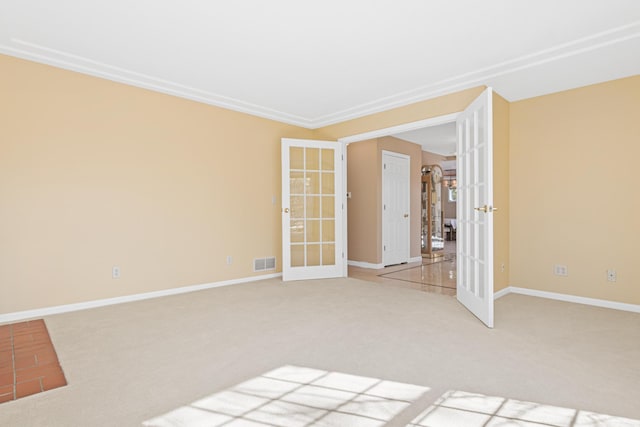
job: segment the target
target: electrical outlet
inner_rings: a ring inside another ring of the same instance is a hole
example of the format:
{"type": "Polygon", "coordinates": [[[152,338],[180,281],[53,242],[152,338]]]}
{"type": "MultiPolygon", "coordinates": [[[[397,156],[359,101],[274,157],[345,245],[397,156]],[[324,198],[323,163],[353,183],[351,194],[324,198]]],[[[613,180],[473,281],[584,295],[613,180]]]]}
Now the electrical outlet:
{"type": "Polygon", "coordinates": [[[565,265],[561,265],[558,264],[554,265],[554,274],[558,276],[568,276],[568,267],[565,265]]]}
{"type": "Polygon", "coordinates": [[[230,255],[226,257],[226,263],[227,265],[231,265],[233,263],[233,259],[230,255]]]}
{"type": "Polygon", "coordinates": [[[120,268],[119,266],[113,266],[112,269],[112,277],[113,279],[117,279],[120,278],[121,273],[120,268]]]}
{"type": "Polygon", "coordinates": [[[612,282],[616,282],[617,278],[617,274],[616,270],[610,269],[608,270],[607,271],[607,281],[612,282]]]}
{"type": "Polygon", "coordinates": [[[504,273],[505,271],[505,263],[502,263],[501,266],[501,272],[504,273]]]}

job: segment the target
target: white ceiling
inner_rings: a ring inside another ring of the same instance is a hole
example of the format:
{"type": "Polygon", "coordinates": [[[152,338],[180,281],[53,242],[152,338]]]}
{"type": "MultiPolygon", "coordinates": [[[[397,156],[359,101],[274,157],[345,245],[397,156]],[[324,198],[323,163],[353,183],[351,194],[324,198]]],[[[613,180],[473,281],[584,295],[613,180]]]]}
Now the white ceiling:
{"type": "Polygon", "coordinates": [[[456,155],[456,122],[452,122],[396,134],[391,136],[421,145],[423,151],[427,151],[445,156],[456,155]]]}
{"type": "Polygon", "coordinates": [[[321,0],[180,0],[0,0],[0,52],[301,126],[315,128],[483,84],[491,86],[509,101],[513,101],[640,73],[640,0],[321,0]]]}

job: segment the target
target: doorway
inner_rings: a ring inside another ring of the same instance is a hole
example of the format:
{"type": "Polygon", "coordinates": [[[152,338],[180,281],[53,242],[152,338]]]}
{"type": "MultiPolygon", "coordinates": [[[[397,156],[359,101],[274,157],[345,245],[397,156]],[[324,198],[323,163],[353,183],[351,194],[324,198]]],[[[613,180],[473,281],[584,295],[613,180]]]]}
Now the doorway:
{"type": "Polygon", "coordinates": [[[411,202],[410,197],[410,159],[408,155],[382,150],[382,224],[383,264],[387,266],[405,263],[409,262],[410,252],[410,226],[409,215],[411,202]]]}

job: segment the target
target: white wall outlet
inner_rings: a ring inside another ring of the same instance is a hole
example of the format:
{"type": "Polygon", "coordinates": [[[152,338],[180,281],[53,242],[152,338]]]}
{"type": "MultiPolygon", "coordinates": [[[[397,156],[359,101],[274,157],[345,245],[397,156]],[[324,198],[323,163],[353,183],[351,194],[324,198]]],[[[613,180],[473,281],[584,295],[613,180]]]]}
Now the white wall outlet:
{"type": "Polygon", "coordinates": [[[568,267],[565,265],[561,265],[558,264],[554,265],[554,274],[558,276],[568,276],[568,267]]]}
{"type": "Polygon", "coordinates": [[[120,278],[121,272],[120,267],[118,266],[113,266],[112,269],[112,277],[113,279],[117,279],[120,278]]]}
{"type": "Polygon", "coordinates": [[[227,265],[231,265],[233,263],[233,259],[230,255],[226,257],[226,263],[227,265]]]}
{"type": "Polygon", "coordinates": [[[616,282],[617,278],[617,274],[616,270],[610,269],[608,270],[607,271],[607,281],[612,282],[616,282]]]}
{"type": "Polygon", "coordinates": [[[272,205],[276,205],[277,201],[277,197],[278,196],[274,195],[272,197],[272,205]]]}

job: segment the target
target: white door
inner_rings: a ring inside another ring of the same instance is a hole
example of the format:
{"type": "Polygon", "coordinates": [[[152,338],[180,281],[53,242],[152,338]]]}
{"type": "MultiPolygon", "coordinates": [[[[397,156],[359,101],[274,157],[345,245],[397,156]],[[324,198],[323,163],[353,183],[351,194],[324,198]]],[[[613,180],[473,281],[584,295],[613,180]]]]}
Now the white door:
{"type": "Polygon", "coordinates": [[[313,279],[344,276],[344,263],[342,223],[343,215],[343,166],[342,145],[336,142],[289,139],[282,139],[282,233],[283,255],[283,280],[313,279]]]}
{"type": "Polygon", "coordinates": [[[402,154],[382,151],[382,200],[383,204],[382,219],[383,262],[385,266],[409,262],[410,245],[409,241],[410,225],[409,211],[410,205],[409,197],[410,191],[410,179],[409,175],[410,165],[410,157],[402,154]]]}
{"type": "Polygon", "coordinates": [[[457,118],[457,166],[458,170],[457,217],[458,225],[457,236],[457,299],[475,315],[489,327],[493,328],[493,210],[493,175],[492,154],[493,148],[492,115],[492,89],[488,88],[457,118]]]}

